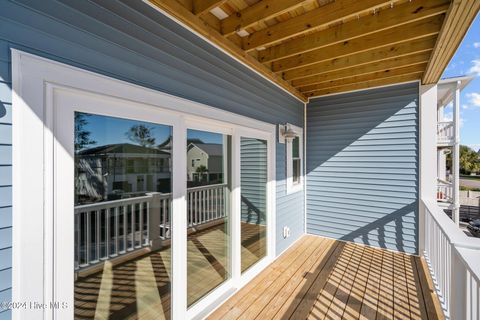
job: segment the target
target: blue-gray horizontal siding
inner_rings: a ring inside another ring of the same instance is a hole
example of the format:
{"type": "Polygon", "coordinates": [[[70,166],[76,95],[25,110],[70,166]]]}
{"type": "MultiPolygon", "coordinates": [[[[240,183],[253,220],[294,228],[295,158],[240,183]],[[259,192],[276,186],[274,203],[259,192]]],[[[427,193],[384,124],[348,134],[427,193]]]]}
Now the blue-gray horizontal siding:
{"type": "Polygon", "coordinates": [[[312,100],[307,108],[307,232],[320,235],[411,253],[418,253],[418,83],[407,84],[325,97],[312,100]]]}
{"type": "MultiPolygon", "coordinates": [[[[10,295],[11,240],[5,240],[11,238],[11,168],[12,163],[11,114],[11,67],[10,48],[16,48],[68,64],[222,109],[274,124],[288,122],[301,126],[303,122],[303,104],[236,61],[142,2],[137,0],[95,0],[89,1],[67,0],[58,1],[50,0],[0,0],[0,191],[0,260],[5,268],[0,270],[0,301],[10,295]]],[[[278,223],[287,222],[303,226],[303,213],[299,194],[295,199],[300,202],[295,205],[291,203],[292,197],[286,197],[284,186],[284,145],[278,144],[277,175],[278,181],[276,214],[278,223]]],[[[287,241],[278,236],[277,251],[280,252],[302,233],[295,233],[287,241]]],[[[0,313],[0,317],[6,317],[8,313],[0,313]]]]}
{"type": "Polygon", "coordinates": [[[248,223],[265,225],[266,219],[266,215],[267,177],[268,170],[267,163],[267,142],[262,140],[242,137],[240,142],[241,178],[241,220],[248,223]]]}

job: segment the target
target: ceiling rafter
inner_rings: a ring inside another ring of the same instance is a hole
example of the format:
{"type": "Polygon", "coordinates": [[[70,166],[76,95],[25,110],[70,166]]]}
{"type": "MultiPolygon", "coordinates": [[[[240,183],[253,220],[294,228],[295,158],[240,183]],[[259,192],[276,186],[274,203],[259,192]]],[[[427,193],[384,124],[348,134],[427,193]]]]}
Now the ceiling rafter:
{"type": "Polygon", "coordinates": [[[193,13],[196,15],[200,15],[205,13],[208,12],[214,8],[219,6],[225,3],[228,0],[193,0],[193,13]]]}
{"type": "Polygon", "coordinates": [[[434,83],[438,80],[480,8],[480,1],[476,0],[320,0],[229,0],[147,0],[154,6],[176,19],[233,57],[302,101],[307,101],[309,97],[369,88],[376,86],[423,79],[423,83],[434,83]]]}
{"type": "Polygon", "coordinates": [[[152,5],[183,23],[189,28],[193,30],[208,40],[214,43],[227,53],[268,79],[281,87],[302,101],[308,101],[297,89],[293,87],[286,81],[281,78],[281,76],[276,74],[257,60],[257,59],[246,53],[234,43],[228,39],[222,36],[219,32],[212,28],[201,19],[193,14],[191,11],[175,0],[149,0],[152,5]]]}
{"type": "Polygon", "coordinates": [[[303,67],[283,72],[282,74],[284,79],[289,81],[297,79],[301,79],[315,75],[321,74],[363,65],[381,61],[388,59],[401,57],[407,55],[424,52],[431,52],[435,44],[436,38],[435,36],[429,36],[429,37],[413,40],[408,40],[403,42],[392,44],[379,48],[372,49],[362,52],[338,58],[331,59],[303,67]]]}
{"type": "Polygon", "coordinates": [[[368,89],[380,86],[390,85],[409,82],[421,79],[422,72],[416,73],[403,75],[386,78],[376,79],[352,84],[348,84],[341,86],[331,88],[321,89],[304,94],[310,98],[333,94],[342,93],[351,91],[362,90],[368,89]]]}
{"type": "Polygon", "coordinates": [[[423,73],[425,69],[426,63],[423,64],[415,65],[389,70],[391,69],[375,72],[362,75],[349,77],[347,78],[326,81],[321,83],[309,86],[303,87],[300,91],[304,93],[313,92],[319,90],[331,88],[374,80],[375,79],[382,79],[404,75],[410,74],[414,74],[423,73]]]}
{"type": "Polygon", "coordinates": [[[304,3],[311,2],[311,0],[286,0],[282,1],[276,0],[262,0],[228,17],[221,22],[221,32],[225,35],[229,35],[252,26],[257,23],[274,17],[282,14],[288,11],[293,10],[303,5],[304,3]]]}
{"type": "Polygon", "coordinates": [[[419,64],[425,64],[428,62],[431,52],[427,51],[425,52],[412,54],[371,63],[359,66],[354,66],[349,68],[327,73],[316,75],[310,77],[292,81],[292,85],[298,88],[302,91],[308,86],[330,81],[357,76],[370,73],[396,69],[419,64]]]}
{"type": "Polygon", "coordinates": [[[273,71],[278,72],[289,70],[313,64],[317,62],[361,52],[385,46],[390,44],[413,40],[438,34],[443,21],[443,16],[437,16],[426,19],[420,21],[416,21],[408,25],[397,28],[384,30],[379,32],[340,43],[336,42],[332,45],[324,47],[295,56],[276,61],[272,63],[271,67],[273,71]]]}
{"type": "Polygon", "coordinates": [[[399,5],[391,9],[387,9],[376,14],[363,17],[357,20],[353,20],[343,24],[298,38],[286,42],[259,52],[259,60],[263,62],[269,62],[321,48],[329,45],[346,41],[381,31],[399,27],[402,25],[445,13],[447,11],[449,0],[426,0],[424,1],[414,1],[399,5]]]}
{"type": "Polygon", "coordinates": [[[340,22],[349,17],[355,16],[361,12],[372,10],[392,2],[392,0],[337,0],[308,12],[254,33],[243,39],[243,49],[248,52],[257,48],[268,46],[283,40],[309,32],[336,22],[340,22]]]}

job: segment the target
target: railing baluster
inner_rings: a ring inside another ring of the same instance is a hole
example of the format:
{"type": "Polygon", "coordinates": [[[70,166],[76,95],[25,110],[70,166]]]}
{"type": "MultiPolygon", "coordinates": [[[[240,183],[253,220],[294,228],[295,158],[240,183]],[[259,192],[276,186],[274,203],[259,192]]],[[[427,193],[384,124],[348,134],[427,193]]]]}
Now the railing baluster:
{"type": "Polygon", "coordinates": [[[197,211],[198,213],[197,206],[197,196],[195,191],[193,191],[192,194],[194,201],[193,199],[194,205],[194,213],[193,211],[194,220],[192,222],[192,226],[195,225],[196,225],[197,221],[197,211]]]}
{"type": "Polygon", "coordinates": [[[90,252],[91,232],[91,212],[90,211],[86,212],[86,242],[85,250],[86,254],[86,265],[89,265],[91,257],[90,256],[90,252]]]}
{"type": "Polygon", "coordinates": [[[205,223],[207,219],[207,209],[206,207],[207,203],[206,190],[202,190],[202,223],[205,223]]]}
{"type": "Polygon", "coordinates": [[[149,200],[146,204],[146,239],[146,244],[149,245],[150,233],[150,202],[149,200]]]}
{"type": "Polygon", "coordinates": [[[210,203],[211,195],[211,189],[207,189],[206,191],[205,189],[206,195],[206,212],[207,218],[206,216],[206,221],[210,221],[211,219],[211,215],[210,217],[211,211],[210,213],[211,209],[210,203]]]}
{"type": "Polygon", "coordinates": [[[123,251],[126,252],[127,252],[127,224],[128,226],[127,220],[128,218],[127,213],[127,205],[123,206],[123,226],[124,224],[123,231],[123,240],[124,244],[123,251]]]}
{"type": "Polygon", "coordinates": [[[108,259],[108,258],[110,255],[110,210],[112,209],[108,208],[106,209],[105,210],[105,220],[106,232],[105,251],[105,255],[104,257],[108,259]]]}
{"type": "Polygon", "coordinates": [[[140,202],[139,207],[139,226],[140,236],[139,234],[140,242],[140,246],[143,246],[144,244],[144,238],[143,234],[144,230],[143,221],[143,202],[140,202]]]}
{"type": "Polygon", "coordinates": [[[119,208],[117,205],[115,208],[115,249],[114,254],[117,255],[118,255],[119,251],[119,208]]]}
{"type": "Polygon", "coordinates": [[[167,215],[166,206],[166,202],[163,198],[162,201],[162,222],[163,234],[164,238],[167,238],[167,215]]]}
{"type": "Polygon", "coordinates": [[[100,230],[101,232],[100,223],[100,218],[101,210],[97,210],[95,213],[96,223],[96,245],[96,260],[100,260],[100,244],[101,246],[100,239],[100,230]]]}
{"type": "Polygon", "coordinates": [[[79,222],[80,224],[79,212],[75,211],[74,216],[74,221],[75,227],[74,225],[75,233],[75,269],[78,269],[80,264],[80,227],[79,222]]]}
{"type": "Polygon", "coordinates": [[[218,213],[218,198],[219,188],[217,188],[215,189],[214,198],[214,202],[215,210],[214,208],[215,215],[215,219],[218,219],[219,218],[218,213]]]}
{"type": "Polygon", "coordinates": [[[192,199],[192,195],[191,193],[187,191],[187,195],[189,203],[189,217],[188,226],[191,227],[192,227],[193,217],[193,212],[192,199]]]}

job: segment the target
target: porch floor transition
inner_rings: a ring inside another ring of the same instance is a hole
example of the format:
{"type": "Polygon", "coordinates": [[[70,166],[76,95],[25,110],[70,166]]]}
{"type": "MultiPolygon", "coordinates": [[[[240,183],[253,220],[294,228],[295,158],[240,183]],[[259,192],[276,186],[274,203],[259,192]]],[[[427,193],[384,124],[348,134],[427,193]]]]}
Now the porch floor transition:
{"type": "Polygon", "coordinates": [[[443,315],[424,259],[418,257],[310,235],[305,235],[260,274],[215,311],[209,319],[378,319],[443,319],[443,315]]]}

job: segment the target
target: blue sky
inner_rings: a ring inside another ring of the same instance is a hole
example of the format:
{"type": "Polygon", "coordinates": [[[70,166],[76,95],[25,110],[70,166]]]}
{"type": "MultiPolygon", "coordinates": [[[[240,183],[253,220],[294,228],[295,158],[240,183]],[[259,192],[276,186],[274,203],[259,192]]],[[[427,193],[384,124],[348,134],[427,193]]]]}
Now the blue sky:
{"type": "Polygon", "coordinates": [[[165,141],[171,134],[171,126],[161,125],[133,120],[111,117],[91,114],[86,118],[88,124],[83,128],[90,133],[90,139],[96,141],[96,144],[90,146],[90,147],[120,143],[135,143],[129,140],[126,134],[133,125],[144,125],[149,128],[152,135],[155,139],[155,144],[159,144],[165,141]]]}
{"type": "MultiPolygon", "coordinates": [[[[86,119],[88,123],[85,125],[84,130],[90,132],[90,139],[95,141],[96,143],[88,147],[92,147],[109,144],[124,143],[136,143],[129,140],[126,134],[133,125],[143,125],[149,128],[152,135],[155,139],[155,144],[159,144],[167,140],[170,135],[172,130],[170,126],[119,118],[91,114],[86,119]]],[[[216,143],[221,144],[223,140],[221,134],[207,132],[189,129],[187,135],[189,139],[199,139],[206,143],[216,143]]]]}
{"type": "MultiPolygon", "coordinates": [[[[459,76],[463,75],[476,74],[475,79],[461,92],[461,110],[460,114],[461,120],[460,136],[462,144],[468,145],[477,151],[480,149],[480,61],[480,15],[477,16],[454,56],[442,76],[442,78],[459,76]]],[[[446,111],[446,117],[451,117],[451,108],[446,111]]]]}

